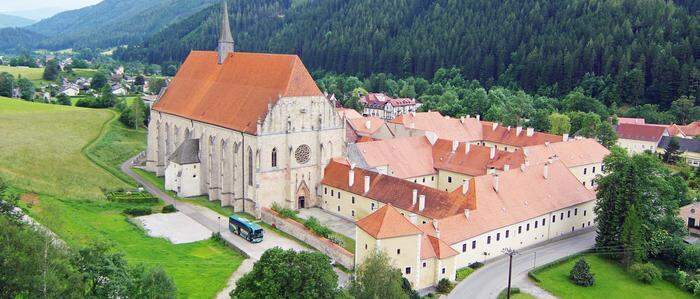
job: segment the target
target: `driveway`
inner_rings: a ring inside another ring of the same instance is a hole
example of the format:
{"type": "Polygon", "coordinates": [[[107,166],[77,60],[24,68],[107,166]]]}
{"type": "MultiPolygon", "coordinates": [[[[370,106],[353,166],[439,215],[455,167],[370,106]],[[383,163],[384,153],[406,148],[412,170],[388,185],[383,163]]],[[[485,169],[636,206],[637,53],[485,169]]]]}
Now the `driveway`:
{"type": "Polygon", "coordinates": [[[355,239],[355,223],[352,221],[338,216],[316,207],[312,207],[314,208],[300,209],[298,215],[300,218],[307,219],[313,216],[318,219],[321,224],[336,232],[344,235],[350,238],[355,239]]]}
{"type": "MultiPolygon", "coordinates": [[[[595,243],[596,231],[590,231],[564,239],[543,244],[520,251],[513,259],[512,287],[522,287],[523,291],[533,294],[538,298],[550,298],[551,295],[542,290],[529,280],[527,273],[535,267],[584,251],[593,247],[595,243]]],[[[449,294],[447,298],[495,298],[507,286],[508,270],[508,258],[502,257],[493,261],[487,262],[485,266],[479,269],[457,285],[453,291],[449,294]]]]}

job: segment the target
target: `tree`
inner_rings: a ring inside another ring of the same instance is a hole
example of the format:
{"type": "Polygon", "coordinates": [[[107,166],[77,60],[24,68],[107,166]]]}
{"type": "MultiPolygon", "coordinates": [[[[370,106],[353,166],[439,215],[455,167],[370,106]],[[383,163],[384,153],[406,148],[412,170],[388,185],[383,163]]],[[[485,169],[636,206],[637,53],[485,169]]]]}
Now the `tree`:
{"type": "Polygon", "coordinates": [[[106,84],[107,86],[108,79],[105,73],[101,71],[98,71],[93,77],[91,83],[91,88],[95,90],[101,90],[106,84]]]}
{"type": "Polygon", "coordinates": [[[399,269],[392,267],[390,259],[384,251],[370,253],[360,265],[356,271],[356,275],[351,283],[350,292],[355,298],[409,298],[402,288],[402,275],[399,269]]]}
{"type": "Polygon", "coordinates": [[[131,276],[130,270],[127,266],[127,263],[122,254],[114,251],[110,247],[103,243],[98,243],[86,248],[80,249],[76,258],[75,263],[80,271],[83,273],[83,282],[86,288],[86,295],[90,297],[108,298],[123,297],[128,297],[130,291],[134,289],[134,282],[131,276]]]}
{"type": "Polygon", "coordinates": [[[19,78],[17,81],[17,86],[20,90],[20,94],[21,98],[25,100],[30,101],[34,99],[35,92],[35,88],[32,82],[29,80],[25,78],[19,78]]]}
{"type": "Polygon", "coordinates": [[[675,164],[680,158],[680,154],[679,150],[680,148],[679,141],[678,137],[674,136],[675,137],[672,137],[667,146],[663,155],[663,161],[670,164],[675,164]]]}
{"type": "Polygon", "coordinates": [[[552,113],[549,117],[550,128],[549,133],[557,135],[562,135],[570,132],[571,128],[570,118],[566,114],[552,113]]]}
{"type": "Polygon", "coordinates": [[[687,124],[695,120],[700,119],[700,107],[695,106],[695,97],[691,96],[683,96],[672,102],[671,106],[669,111],[675,116],[675,121],[680,124],[687,124]]]}
{"type": "Polygon", "coordinates": [[[646,259],[645,251],[641,249],[643,245],[642,243],[641,226],[642,226],[640,217],[634,204],[629,207],[623,223],[621,235],[621,242],[624,249],[621,254],[622,256],[622,261],[624,265],[629,266],[635,263],[640,262],[646,259]]]}
{"type": "Polygon", "coordinates": [[[156,94],[160,93],[161,89],[166,86],[166,81],[162,78],[153,78],[149,79],[149,92],[152,94],[156,94]]]}
{"type": "Polygon", "coordinates": [[[52,81],[56,80],[60,72],[60,68],[56,59],[54,59],[47,61],[44,70],[42,78],[48,81],[52,81]]]}
{"type": "Polygon", "coordinates": [[[614,129],[612,125],[608,122],[601,122],[597,127],[597,141],[607,148],[610,148],[615,145],[618,138],[617,134],[614,129]]]}
{"type": "Polygon", "coordinates": [[[138,267],[132,270],[133,275],[137,282],[135,288],[132,292],[133,294],[132,298],[146,298],[159,299],[176,298],[177,296],[175,284],[169,276],[160,268],[152,268],[145,271],[142,267],[138,267]]]}
{"type": "Polygon", "coordinates": [[[10,74],[6,72],[1,72],[0,75],[0,96],[3,97],[12,97],[13,91],[15,84],[14,77],[10,74]]]}
{"type": "Polygon", "coordinates": [[[318,252],[296,252],[292,250],[286,250],[276,247],[265,252],[259,261],[255,263],[252,270],[238,280],[236,288],[230,294],[232,298],[334,298],[339,292],[337,284],[337,275],[333,270],[328,257],[318,252]]]}
{"type": "Polygon", "coordinates": [[[67,95],[63,94],[59,94],[56,98],[57,103],[61,105],[65,105],[68,106],[72,105],[70,98],[67,95]]]}
{"type": "Polygon", "coordinates": [[[143,86],[145,82],[145,80],[144,76],[140,75],[139,75],[135,77],[134,81],[134,85],[139,86],[143,86]]]}
{"type": "MultiPolygon", "coordinates": [[[[135,100],[129,107],[118,110],[123,110],[120,116],[120,121],[129,127],[133,127],[135,130],[146,124],[147,113],[147,109],[143,101],[139,100],[135,100]]],[[[117,106],[123,105],[124,101],[120,101],[120,102],[117,106]]]]}
{"type": "Polygon", "coordinates": [[[570,270],[569,278],[574,284],[585,287],[592,286],[595,282],[594,276],[590,272],[590,266],[582,256],[575,264],[571,271],[570,270]]]}
{"type": "Polygon", "coordinates": [[[98,97],[95,101],[94,108],[108,108],[113,107],[116,103],[116,95],[112,94],[111,90],[109,86],[104,86],[102,89],[100,97],[98,97]]]}

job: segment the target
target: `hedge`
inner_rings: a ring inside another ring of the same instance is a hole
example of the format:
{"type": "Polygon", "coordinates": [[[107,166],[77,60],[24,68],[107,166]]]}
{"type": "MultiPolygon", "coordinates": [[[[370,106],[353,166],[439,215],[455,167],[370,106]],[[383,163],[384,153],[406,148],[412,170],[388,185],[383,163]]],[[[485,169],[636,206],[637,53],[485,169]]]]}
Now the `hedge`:
{"type": "Polygon", "coordinates": [[[159,199],[155,196],[147,192],[129,191],[111,191],[106,193],[106,196],[109,201],[128,203],[158,203],[159,199]]]}
{"type": "Polygon", "coordinates": [[[123,210],[123,213],[128,215],[135,216],[139,216],[150,215],[152,212],[150,208],[128,208],[123,210]]]}

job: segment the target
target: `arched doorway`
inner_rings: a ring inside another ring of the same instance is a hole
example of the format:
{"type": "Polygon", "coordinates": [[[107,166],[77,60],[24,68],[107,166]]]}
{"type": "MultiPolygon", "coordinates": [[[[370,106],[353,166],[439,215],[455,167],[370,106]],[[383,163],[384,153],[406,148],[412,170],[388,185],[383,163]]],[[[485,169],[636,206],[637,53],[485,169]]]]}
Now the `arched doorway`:
{"type": "Polygon", "coordinates": [[[302,181],[299,186],[296,193],[297,206],[297,210],[298,209],[306,208],[310,206],[310,195],[309,190],[305,182],[303,181],[302,181]]]}

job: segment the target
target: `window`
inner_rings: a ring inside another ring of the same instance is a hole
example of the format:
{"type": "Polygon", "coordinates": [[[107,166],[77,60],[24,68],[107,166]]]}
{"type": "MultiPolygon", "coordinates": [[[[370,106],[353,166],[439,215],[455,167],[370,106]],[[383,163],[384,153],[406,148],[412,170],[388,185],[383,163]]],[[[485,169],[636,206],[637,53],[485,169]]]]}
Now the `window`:
{"type": "Polygon", "coordinates": [[[340,206],[337,206],[337,211],[340,212],[340,206]]]}
{"type": "Polygon", "coordinates": [[[499,241],[500,239],[500,233],[497,233],[496,236],[496,241],[499,241]]]}
{"type": "Polygon", "coordinates": [[[405,274],[411,274],[411,267],[406,267],[405,270],[405,274]]]}
{"type": "Polygon", "coordinates": [[[446,270],[444,267],[441,269],[441,273],[444,274],[445,274],[446,270]]]}
{"type": "Polygon", "coordinates": [[[328,191],[327,187],[324,187],[324,195],[327,195],[328,191]]]}
{"type": "Polygon", "coordinates": [[[582,223],[582,228],[586,227],[585,226],[585,223],[582,223]]]}
{"type": "Polygon", "coordinates": [[[560,215],[560,220],[563,220],[564,214],[562,211],[560,215]]]}
{"type": "Polygon", "coordinates": [[[526,226],[526,231],[529,231],[530,230],[530,226],[529,222],[526,226]]]}
{"type": "Polygon", "coordinates": [[[605,165],[601,165],[601,171],[604,171],[605,169],[605,165]]]}
{"type": "Polygon", "coordinates": [[[364,247],[366,250],[368,247],[368,245],[366,243],[364,247]]]}
{"type": "Polygon", "coordinates": [[[596,171],[596,169],[594,165],[592,168],[592,173],[595,173],[596,171]]]}
{"type": "Polygon", "coordinates": [[[400,249],[397,249],[397,255],[400,255],[401,251],[400,249]]]}
{"type": "Polygon", "coordinates": [[[553,215],[552,218],[552,223],[555,223],[556,219],[556,215],[553,215]]]}
{"type": "Polygon", "coordinates": [[[475,249],[476,247],[476,240],[473,240],[472,243],[472,249],[475,249]]]}
{"type": "Polygon", "coordinates": [[[583,175],[587,174],[587,168],[584,168],[583,174],[585,174],[583,175]]]}
{"type": "Polygon", "coordinates": [[[431,176],[431,181],[434,181],[434,176],[431,176]]]}
{"type": "Polygon", "coordinates": [[[271,154],[271,166],[273,167],[277,167],[277,152],[276,148],[273,148],[271,154]]]}
{"type": "Polygon", "coordinates": [[[546,222],[546,220],[544,217],[542,220],[542,224],[540,225],[544,226],[546,222]]]}
{"type": "Polygon", "coordinates": [[[571,214],[571,213],[570,209],[568,212],[567,210],[567,218],[570,218],[571,214]]]}
{"type": "Polygon", "coordinates": [[[577,214],[578,209],[576,207],[574,210],[574,216],[578,215],[577,214]]]}
{"type": "Polygon", "coordinates": [[[351,210],[351,216],[355,217],[353,216],[355,216],[355,211],[353,210],[351,210]]]}
{"type": "Polygon", "coordinates": [[[519,235],[522,231],[522,226],[519,226],[518,229],[518,233],[519,235]]]}
{"type": "Polygon", "coordinates": [[[422,182],[425,183],[426,182],[425,178],[426,177],[422,178],[422,182]]]}
{"type": "Polygon", "coordinates": [[[508,238],[509,236],[509,230],[506,230],[505,233],[505,238],[508,238]]]}
{"type": "Polygon", "coordinates": [[[591,224],[591,222],[589,220],[587,224],[589,227],[591,224]]]}
{"type": "Polygon", "coordinates": [[[422,266],[424,269],[427,265],[427,263],[425,262],[424,263],[423,261],[422,266]]]}
{"type": "Polygon", "coordinates": [[[587,210],[584,210],[583,212],[583,216],[586,216],[587,212],[587,210]]]}
{"type": "Polygon", "coordinates": [[[448,178],[448,183],[452,183],[452,179],[449,175],[448,178]]]}
{"type": "Polygon", "coordinates": [[[466,242],[465,244],[462,245],[462,252],[466,252],[467,246],[466,242]]]}
{"type": "Polygon", "coordinates": [[[537,221],[535,221],[534,224],[534,228],[538,228],[538,226],[539,222],[537,221]]]}
{"type": "Polygon", "coordinates": [[[584,181],[582,182],[583,186],[586,186],[586,182],[584,181]]]}
{"type": "Polygon", "coordinates": [[[335,190],[331,189],[331,196],[335,196],[334,191],[335,190]]]}
{"type": "Polygon", "coordinates": [[[491,236],[487,236],[487,244],[490,244],[491,242],[491,236]]]}
{"type": "Polygon", "coordinates": [[[340,199],[341,198],[341,194],[340,190],[337,194],[337,198],[340,199]]]}
{"type": "Polygon", "coordinates": [[[354,204],[355,204],[355,198],[353,195],[351,198],[351,203],[354,204]]]}
{"type": "Polygon", "coordinates": [[[375,203],[371,203],[371,210],[374,210],[375,208],[375,203]]]}

